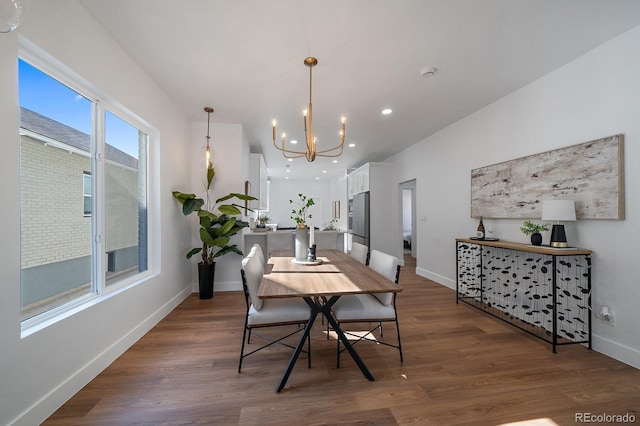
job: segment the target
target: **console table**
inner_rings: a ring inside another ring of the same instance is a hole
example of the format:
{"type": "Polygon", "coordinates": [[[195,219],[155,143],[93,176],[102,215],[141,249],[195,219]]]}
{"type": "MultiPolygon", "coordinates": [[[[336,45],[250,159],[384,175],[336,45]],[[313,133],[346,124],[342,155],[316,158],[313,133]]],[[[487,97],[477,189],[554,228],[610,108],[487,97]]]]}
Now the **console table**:
{"type": "Polygon", "coordinates": [[[459,237],[456,241],[456,304],[461,301],[484,311],[552,344],[554,354],[558,345],[586,343],[591,350],[591,251],[577,248],[555,248],[500,241],[473,240],[459,237]]]}

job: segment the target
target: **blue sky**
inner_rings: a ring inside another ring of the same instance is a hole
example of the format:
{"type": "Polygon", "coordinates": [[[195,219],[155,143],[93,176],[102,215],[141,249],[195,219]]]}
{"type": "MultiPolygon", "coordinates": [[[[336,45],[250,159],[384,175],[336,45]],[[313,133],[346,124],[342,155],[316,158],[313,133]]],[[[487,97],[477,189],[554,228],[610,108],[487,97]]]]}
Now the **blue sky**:
{"type": "MultiPolygon", "coordinates": [[[[23,60],[19,60],[19,100],[21,106],[87,134],[91,134],[91,101],[54,79],[39,70],[23,60]]],[[[136,128],[130,125],[111,113],[106,113],[106,142],[113,146],[138,159],[138,132],[136,128]]]]}

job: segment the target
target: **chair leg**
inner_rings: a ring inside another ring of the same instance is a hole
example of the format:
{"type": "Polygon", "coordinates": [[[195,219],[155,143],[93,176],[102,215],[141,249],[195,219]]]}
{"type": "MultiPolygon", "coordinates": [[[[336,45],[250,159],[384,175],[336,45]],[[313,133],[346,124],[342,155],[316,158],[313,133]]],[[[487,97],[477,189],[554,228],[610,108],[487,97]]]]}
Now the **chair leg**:
{"type": "Polygon", "coordinates": [[[400,354],[400,359],[402,363],[403,361],[403,355],[401,341],[400,333],[399,324],[397,316],[397,312],[396,314],[396,324],[398,340],[398,347],[400,354]]]}
{"type": "Polygon", "coordinates": [[[242,340],[241,351],[238,368],[238,373],[241,373],[241,369],[242,363],[244,356],[244,352],[245,340],[247,332],[247,329],[246,324],[243,331],[243,336],[242,340]]]}

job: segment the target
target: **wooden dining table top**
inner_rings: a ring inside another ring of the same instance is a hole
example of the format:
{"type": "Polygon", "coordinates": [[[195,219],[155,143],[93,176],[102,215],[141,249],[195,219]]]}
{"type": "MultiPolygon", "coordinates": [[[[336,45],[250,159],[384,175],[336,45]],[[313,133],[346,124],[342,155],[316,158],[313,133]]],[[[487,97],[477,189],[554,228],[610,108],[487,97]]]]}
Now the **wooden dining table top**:
{"type": "Polygon", "coordinates": [[[273,251],[268,261],[257,296],[264,299],[273,298],[300,297],[327,297],[339,295],[396,292],[401,292],[402,288],[382,275],[343,252],[338,250],[318,250],[317,259],[323,262],[318,265],[301,265],[293,262],[294,257],[291,251],[273,251]]]}

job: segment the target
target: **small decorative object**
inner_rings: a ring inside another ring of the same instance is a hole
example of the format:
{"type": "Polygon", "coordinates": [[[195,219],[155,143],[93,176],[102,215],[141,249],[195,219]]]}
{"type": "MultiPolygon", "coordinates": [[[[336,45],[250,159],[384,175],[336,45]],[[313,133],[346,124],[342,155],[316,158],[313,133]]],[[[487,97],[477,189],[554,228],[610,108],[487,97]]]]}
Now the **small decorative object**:
{"type": "Polygon", "coordinates": [[[548,226],[545,224],[536,224],[529,221],[524,221],[520,229],[525,235],[531,235],[531,244],[538,246],[542,244],[542,237],[540,233],[548,230],[548,226]]]}
{"type": "Polygon", "coordinates": [[[476,237],[479,239],[484,239],[485,237],[485,228],[483,224],[483,218],[481,215],[480,220],[477,230],[476,237]]]}
{"type": "Polygon", "coordinates": [[[266,214],[261,214],[258,219],[259,224],[263,227],[267,224],[270,219],[266,214]]]}
{"type": "Polygon", "coordinates": [[[307,261],[311,262],[315,262],[317,258],[316,255],[316,246],[317,245],[313,244],[309,247],[307,257],[307,261]]]}

